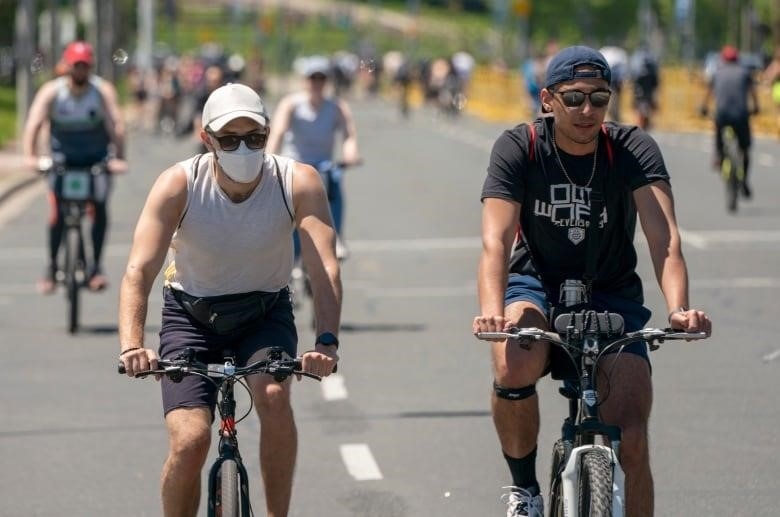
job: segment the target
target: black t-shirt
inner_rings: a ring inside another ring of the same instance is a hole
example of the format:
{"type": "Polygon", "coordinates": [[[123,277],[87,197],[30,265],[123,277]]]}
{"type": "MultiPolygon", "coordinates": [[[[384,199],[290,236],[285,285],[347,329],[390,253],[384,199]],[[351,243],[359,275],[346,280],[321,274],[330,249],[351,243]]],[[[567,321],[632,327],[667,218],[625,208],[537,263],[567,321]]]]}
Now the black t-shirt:
{"type": "Polygon", "coordinates": [[[585,233],[590,217],[590,195],[593,187],[598,187],[603,193],[604,203],[599,225],[601,233],[594,290],[617,295],[643,302],[641,281],[636,272],[637,257],[633,242],[636,223],[636,208],[631,194],[634,190],[658,180],[669,181],[669,176],[657,143],[646,133],[633,126],[605,123],[599,138],[596,167],[592,182],[587,186],[593,170],[594,154],[580,156],[570,155],[559,149],[560,158],[571,182],[566,176],[555,156],[550,137],[553,120],[551,116],[535,120],[536,135],[533,159],[529,158],[530,128],[524,124],[503,132],[494,144],[481,198],[501,198],[521,203],[520,227],[521,235],[515,244],[510,262],[510,272],[540,276],[553,304],[558,301],[559,285],[566,279],[582,279],[587,258],[585,233]]]}

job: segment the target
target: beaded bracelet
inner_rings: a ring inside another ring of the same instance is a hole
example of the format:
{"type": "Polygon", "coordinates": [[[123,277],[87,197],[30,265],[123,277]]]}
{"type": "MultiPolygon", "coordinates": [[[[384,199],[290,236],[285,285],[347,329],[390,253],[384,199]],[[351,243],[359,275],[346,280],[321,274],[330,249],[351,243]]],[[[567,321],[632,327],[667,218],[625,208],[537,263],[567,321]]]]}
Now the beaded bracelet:
{"type": "Polygon", "coordinates": [[[133,348],[129,348],[121,352],[120,351],[119,357],[121,357],[127,353],[134,350],[142,349],[142,347],[131,347],[133,348]]]}

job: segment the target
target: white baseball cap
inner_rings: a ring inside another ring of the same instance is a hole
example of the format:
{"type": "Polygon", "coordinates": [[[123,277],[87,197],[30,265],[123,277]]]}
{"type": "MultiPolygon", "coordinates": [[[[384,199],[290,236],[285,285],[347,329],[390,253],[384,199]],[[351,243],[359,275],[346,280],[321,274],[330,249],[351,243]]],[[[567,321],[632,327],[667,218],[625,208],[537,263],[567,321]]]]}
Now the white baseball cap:
{"type": "Polygon", "coordinates": [[[315,74],[329,75],[331,71],[331,63],[328,57],[320,55],[312,55],[314,56],[301,57],[296,59],[293,64],[293,69],[303,77],[310,77],[315,74]]]}
{"type": "Polygon", "coordinates": [[[266,127],[269,118],[259,95],[251,88],[245,85],[237,83],[229,83],[216,89],[209,95],[202,112],[202,127],[217,132],[229,122],[237,118],[246,117],[258,122],[261,126],[266,127]]]}

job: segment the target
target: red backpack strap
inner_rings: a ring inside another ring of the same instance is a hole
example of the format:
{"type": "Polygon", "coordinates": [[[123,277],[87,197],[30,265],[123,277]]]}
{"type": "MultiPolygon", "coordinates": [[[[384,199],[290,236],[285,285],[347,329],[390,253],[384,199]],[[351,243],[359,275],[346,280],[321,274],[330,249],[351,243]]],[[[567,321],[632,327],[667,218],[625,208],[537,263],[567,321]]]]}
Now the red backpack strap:
{"type": "Polygon", "coordinates": [[[612,143],[610,138],[605,124],[601,124],[601,130],[605,138],[607,154],[609,165],[612,166],[614,165],[614,153],[612,143]]]}
{"type": "Polygon", "coordinates": [[[535,123],[531,122],[532,123],[528,124],[530,135],[529,157],[529,161],[533,163],[535,156],[535,150],[536,134],[535,123]]]}

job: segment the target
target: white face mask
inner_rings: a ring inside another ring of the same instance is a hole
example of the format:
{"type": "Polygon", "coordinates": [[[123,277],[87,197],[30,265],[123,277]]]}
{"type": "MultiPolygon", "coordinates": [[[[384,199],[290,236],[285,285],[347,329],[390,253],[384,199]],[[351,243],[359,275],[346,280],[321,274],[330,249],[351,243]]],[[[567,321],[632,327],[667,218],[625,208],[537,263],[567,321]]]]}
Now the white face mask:
{"type": "Polygon", "coordinates": [[[264,158],[264,149],[250,150],[242,140],[239,146],[235,151],[224,151],[215,146],[215,152],[220,166],[229,178],[238,183],[250,183],[257,179],[261,171],[264,158]]]}

